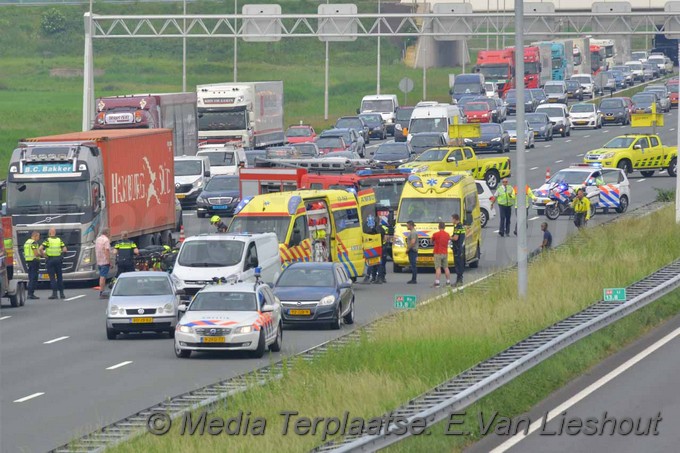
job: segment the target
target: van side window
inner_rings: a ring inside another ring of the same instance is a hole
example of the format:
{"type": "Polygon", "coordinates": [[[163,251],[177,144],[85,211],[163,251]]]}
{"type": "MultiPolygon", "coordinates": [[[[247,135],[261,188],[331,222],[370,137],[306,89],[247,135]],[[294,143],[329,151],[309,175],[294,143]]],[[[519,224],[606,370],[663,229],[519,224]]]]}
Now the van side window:
{"type": "Polygon", "coordinates": [[[472,212],[476,206],[477,204],[477,197],[475,193],[471,192],[465,196],[465,211],[468,212],[472,212]]]}
{"type": "Polygon", "coordinates": [[[647,138],[645,136],[644,138],[640,138],[637,143],[639,145],[640,145],[643,150],[647,148],[649,148],[649,142],[647,138]]]}
{"type": "Polygon", "coordinates": [[[310,189],[313,190],[319,190],[323,189],[323,184],[319,183],[314,183],[310,184],[310,189]]]}
{"type": "Polygon", "coordinates": [[[450,154],[448,160],[453,161],[451,160],[459,161],[463,160],[462,157],[462,153],[460,149],[456,149],[450,154]]]}
{"type": "Polygon", "coordinates": [[[291,247],[298,246],[304,239],[309,237],[308,226],[304,216],[301,215],[296,218],[293,226],[293,230],[290,241],[289,246],[291,247]]]}
{"type": "Polygon", "coordinates": [[[258,259],[257,251],[256,247],[255,242],[249,243],[248,249],[246,255],[244,266],[244,271],[258,267],[259,264],[258,259]]]}
{"type": "Polygon", "coordinates": [[[659,144],[657,137],[652,136],[651,138],[650,136],[651,146],[653,147],[657,147],[659,144]]]}
{"type": "Polygon", "coordinates": [[[471,159],[472,157],[472,153],[471,149],[467,148],[464,149],[464,154],[466,159],[471,159]]]}
{"type": "Polygon", "coordinates": [[[347,209],[342,209],[333,211],[333,215],[337,232],[343,231],[344,229],[358,227],[359,225],[359,221],[358,210],[355,208],[351,208],[347,209]]]}

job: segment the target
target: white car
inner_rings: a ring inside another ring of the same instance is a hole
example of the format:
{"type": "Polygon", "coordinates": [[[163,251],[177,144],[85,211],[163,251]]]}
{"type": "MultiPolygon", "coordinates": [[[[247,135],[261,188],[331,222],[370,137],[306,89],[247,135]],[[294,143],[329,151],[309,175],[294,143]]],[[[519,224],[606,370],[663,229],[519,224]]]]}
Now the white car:
{"type": "Polygon", "coordinates": [[[481,215],[481,227],[483,228],[489,223],[487,222],[495,217],[495,210],[493,209],[495,201],[493,193],[484,180],[475,180],[476,184],[481,215]]]}
{"type": "Polygon", "coordinates": [[[498,95],[498,90],[496,82],[485,82],[484,85],[485,95],[490,98],[499,96],[498,95]]]}
{"type": "Polygon", "coordinates": [[[572,124],[570,120],[570,116],[568,108],[565,104],[545,104],[537,106],[536,113],[543,113],[547,114],[553,126],[553,135],[559,133],[563,137],[570,136],[572,124]]]}
{"type": "Polygon", "coordinates": [[[597,164],[576,164],[569,167],[559,170],[544,184],[533,191],[535,198],[532,204],[539,214],[543,213],[545,206],[550,200],[550,190],[558,184],[567,184],[572,191],[585,187],[586,194],[593,204],[593,209],[603,209],[606,213],[610,208],[615,209],[618,214],[626,211],[630,203],[630,186],[629,181],[624,171],[618,168],[604,168],[597,164]]]}
{"type": "Polygon", "coordinates": [[[189,306],[181,305],[178,310],[184,313],[177,325],[175,332],[174,348],[176,356],[180,358],[188,358],[193,351],[249,351],[251,355],[258,358],[263,356],[267,348],[274,352],[280,351],[282,344],[282,327],[280,302],[269,286],[258,281],[256,284],[239,282],[209,285],[197,293],[189,306]]]}
{"type": "Polygon", "coordinates": [[[581,127],[589,127],[594,129],[598,129],[602,127],[602,115],[595,105],[590,103],[579,103],[571,106],[569,113],[570,113],[571,126],[574,128],[581,127]]]}
{"type": "Polygon", "coordinates": [[[569,79],[574,80],[579,82],[582,88],[584,96],[589,96],[592,98],[596,96],[598,88],[592,75],[588,74],[578,74],[573,76],[569,79]]]}
{"type": "Polygon", "coordinates": [[[644,81],[644,71],[642,63],[638,59],[633,61],[629,61],[624,64],[630,68],[635,80],[640,81],[644,81]]]}

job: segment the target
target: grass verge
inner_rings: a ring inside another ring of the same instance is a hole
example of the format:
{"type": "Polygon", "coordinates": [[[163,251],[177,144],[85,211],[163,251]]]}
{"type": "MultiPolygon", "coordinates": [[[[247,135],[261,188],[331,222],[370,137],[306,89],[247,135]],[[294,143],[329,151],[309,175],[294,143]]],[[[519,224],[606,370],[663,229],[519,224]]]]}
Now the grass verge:
{"type": "Polygon", "coordinates": [[[464,291],[379,324],[371,337],[329,352],[308,363],[293,357],[282,379],[236,396],[227,402],[228,408],[216,410],[214,415],[227,419],[242,411],[267,420],[265,436],[243,436],[179,435],[179,422],[164,436],[145,435],[110,450],[116,452],[202,451],[207,452],[289,451],[297,452],[311,449],[323,440],[321,434],[301,436],[283,432],[282,410],[293,410],[306,417],[342,417],[347,410],[352,418],[379,416],[533,333],[582,309],[600,298],[603,287],[625,287],[676,259],[680,254],[680,227],[673,222],[674,211],[669,207],[645,217],[634,218],[585,231],[551,254],[538,257],[529,268],[530,287],[526,299],[520,300],[516,293],[516,276],[514,272],[488,279],[483,286],[469,288],[464,291]],[[618,237],[635,246],[617,247],[618,237]],[[604,256],[614,266],[603,265],[604,256]]]}

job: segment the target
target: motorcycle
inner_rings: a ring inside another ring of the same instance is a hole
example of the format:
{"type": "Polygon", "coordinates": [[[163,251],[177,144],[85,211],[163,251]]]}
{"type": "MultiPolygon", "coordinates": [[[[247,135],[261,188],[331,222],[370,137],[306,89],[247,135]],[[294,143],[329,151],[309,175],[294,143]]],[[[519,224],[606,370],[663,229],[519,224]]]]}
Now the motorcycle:
{"type": "MultiPolygon", "coordinates": [[[[545,206],[545,214],[548,219],[552,220],[556,220],[562,215],[569,215],[570,219],[573,214],[572,202],[576,197],[578,189],[571,189],[567,183],[554,183],[550,188],[550,200],[545,206]]],[[[589,199],[591,208],[590,217],[594,217],[599,201],[599,191],[593,191],[589,193],[587,191],[585,196],[589,199]]]]}

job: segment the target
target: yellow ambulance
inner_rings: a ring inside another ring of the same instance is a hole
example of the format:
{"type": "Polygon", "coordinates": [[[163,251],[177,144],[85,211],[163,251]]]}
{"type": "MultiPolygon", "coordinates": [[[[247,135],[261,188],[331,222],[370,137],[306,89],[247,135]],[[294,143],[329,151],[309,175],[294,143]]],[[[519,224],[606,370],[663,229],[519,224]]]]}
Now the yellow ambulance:
{"type": "MultiPolygon", "coordinates": [[[[457,213],[466,229],[465,246],[465,260],[469,267],[478,268],[481,250],[481,217],[476,185],[473,177],[468,172],[455,172],[442,171],[416,173],[409,176],[401,195],[395,229],[395,237],[392,250],[394,267],[394,272],[401,272],[403,267],[410,267],[406,247],[406,239],[408,234],[407,221],[413,220],[419,239],[417,267],[434,268],[434,261],[432,235],[439,230],[438,223],[444,221],[447,227],[446,231],[452,235],[453,227],[451,215],[457,213]]],[[[454,263],[452,249],[448,248],[448,262],[451,269],[454,263]]]]}
{"type": "Polygon", "coordinates": [[[248,233],[275,232],[279,240],[279,246],[281,261],[283,268],[297,261],[329,261],[342,263],[353,280],[365,274],[366,266],[379,263],[381,252],[381,245],[380,235],[376,233],[375,224],[380,222],[376,214],[375,195],[371,189],[357,193],[352,189],[347,190],[305,190],[263,194],[245,198],[238,205],[228,231],[232,233],[248,233]]]}

